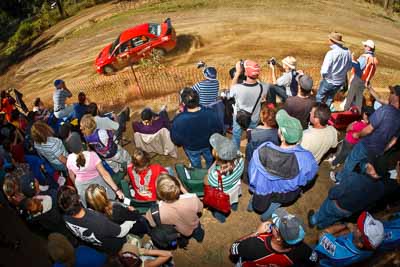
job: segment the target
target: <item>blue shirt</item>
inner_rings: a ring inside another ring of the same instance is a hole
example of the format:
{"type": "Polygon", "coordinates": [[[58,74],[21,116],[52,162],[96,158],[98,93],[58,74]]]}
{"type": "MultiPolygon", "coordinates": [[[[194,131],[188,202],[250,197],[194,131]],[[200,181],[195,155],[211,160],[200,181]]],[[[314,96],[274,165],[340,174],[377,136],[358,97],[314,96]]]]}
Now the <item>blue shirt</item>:
{"type": "Polygon", "coordinates": [[[400,133],[400,110],[391,105],[383,105],[370,116],[369,121],[371,125],[374,129],[372,133],[365,137],[361,139],[361,143],[365,146],[369,154],[378,156],[383,154],[386,145],[390,142],[393,137],[399,137],[400,133]]]}
{"type": "Polygon", "coordinates": [[[191,88],[199,94],[200,101],[200,105],[208,105],[216,101],[218,96],[219,86],[219,81],[217,80],[210,80],[206,79],[195,84],[195,85],[191,88]]]}
{"type": "Polygon", "coordinates": [[[222,133],[223,126],[218,119],[216,113],[210,109],[203,107],[198,111],[194,112],[190,112],[186,111],[179,114],[174,118],[170,132],[171,136],[171,140],[177,145],[182,145],[186,149],[194,151],[210,147],[209,140],[210,136],[214,133],[222,133]]]}
{"type": "Polygon", "coordinates": [[[374,179],[366,175],[360,174],[355,172],[351,172],[348,176],[342,179],[339,184],[334,186],[329,190],[328,194],[328,198],[332,200],[337,200],[340,207],[348,211],[353,212],[358,212],[364,210],[384,196],[384,186],[382,181],[374,179]]]}
{"type": "MultiPolygon", "coordinates": [[[[92,248],[85,246],[79,246],[79,247],[75,249],[75,262],[74,267],[103,267],[106,262],[107,258],[105,254],[99,252],[92,248]]],[[[54,267],[63,267],[67,266],[65,264],[56,262],[53,266],[54,267]]]]}
{"type": "Polygon", "coordinates": [[[365,51],[365,53],[359,57],[357,61],[352,61],[352,65],[355,71],[355,75],[356,75],[361,78],[364,70],[367,64],[367,55],[371,55],[372,57],[374,56],[374,52],[370,51],[365,51]]]}
{"type": "Polygon", "coordinates": [[[352,65],[352,59],[351,54],[349,49],[342,46],[336,44],[331,45],[331,50],[326,53],[321,69],[321,76],[329,83],[338,86],[342,85],[345,81],[347,76],[347,72],[351,69],[352,65]]]}
{"type": "Polygon", "coordinates": [[[320,239],[317,245],[314,250],[318,253],[319,257],[319,262],[320,266],[347,266],[354,263],[361,261],[373,255],[372,251],[358,249],[353,243],[353,234],[351,233],[342,236],[336,237],[331,234],[325,233],[320,239]]]}

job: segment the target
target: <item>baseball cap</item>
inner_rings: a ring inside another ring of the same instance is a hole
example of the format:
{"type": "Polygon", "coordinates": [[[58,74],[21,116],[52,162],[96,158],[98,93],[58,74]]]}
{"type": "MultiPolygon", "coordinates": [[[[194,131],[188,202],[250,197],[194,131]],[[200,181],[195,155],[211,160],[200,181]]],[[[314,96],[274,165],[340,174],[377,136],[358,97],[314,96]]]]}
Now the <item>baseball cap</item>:
{"type": "Polygon", "coordinates": [[[80,153],[83,149],[81,137],[80,137],[79,133],[75,132],[72,132],[70,136],[67,138],[66,143],[67,149],[71,152],[76,154],[80,153]]]}
{"type": "Polygon", "coordinates": [[[303,90],[307,91],[311,91],[313,86],[313,81],[311,77],[308,75],[304,74],[302,75],[298,75],[298,77],[296,77],[298,83],[303,90]]]}
{"type": "Polygon", "coordinates": [[[152,119],[154,115],[154,114],[151,108],[147,107],[143,109],[141,113],[141,119],[144,121],[148,121],[152,119]]]}
{"type": "Polygon", "coordinates": [[[65,82],[61,79],[56,79],[54,82],[54,86],[57,88],[59,88],[59,86],[63,83],[65,82]]]}
{"type": "Polygon", "coordinates": [[[301,124],[299,120],[295,118],[290,116],[285,110],[282,109],[277,112],[276,119],[278,125],[282,135],[288,143],[297,143],[302,137],[303,133],[303,129],[301,124]]]}
{"type": "Polygon", "coordinates": [[[35,196],[36,193],[35,188],[35,179],[32,174],[28,173],[30,174],[25,174],[20,177],[20,181],[21,191],[26,197],[31,197],[35,196]]]}
{"type": "Polygon", "coordinates": [[[210,138],[209,141],[211,145],[217,152],[220,159],[225,160],[232,160],[238,157],[239,153],[239,152],[236,146],[231,139],[228,138],[218,133],[214,133],[210,138]]]}
{"type": "Polygon", "coordinates": [[[400,85],[395,85],[393,86],[389,86],[390,91],[396,95],[396,96],[400,96],[400,85]]]}
{"type": "Polygon", "coordinates": [[[213,67],[208,67],[204,69],[203,73],[205,77],[206,78],[210,80],[216,80],[217,74],[217,70],[213,67]]]}
{"type": "Polygon", "coordinates": [[[283,208],[277,208],[272,215],[272,220],[273,222],[279,230],[280,235],[284,239],[286,243],[290,245],[294,245],[302,241],[305,237],[305,233],[303,225],[300,219],[294,215],[290,214],[283,208]]]}
{"type": "Polygon", "coordinates": [[[357,226],[360,231],[362,235],[363,242],[365,247],[369,249],[374,249],[378,247],[382,242],[384,238],[384,228],[382,223],[378,220],[374,219],[370,213],[363,211],[365,212],[362,212],[357,221],[357,226]]]}
{"type": "Polygon", "coordinates": [[[245,75],[251,78],[258,78],[259,74],[260,74],[260,70],[261,70],[259,65],[257,62],[250,60],[245,60],[244,63],[245,75]]]}
{"type": "Polygon", "coordinates": [[[375,45],[373,41],[371,40],[367,40],[365,41],[364,41],[361,43],[365,46],[367,46],[373,49],[375,48],[375,45]]]}

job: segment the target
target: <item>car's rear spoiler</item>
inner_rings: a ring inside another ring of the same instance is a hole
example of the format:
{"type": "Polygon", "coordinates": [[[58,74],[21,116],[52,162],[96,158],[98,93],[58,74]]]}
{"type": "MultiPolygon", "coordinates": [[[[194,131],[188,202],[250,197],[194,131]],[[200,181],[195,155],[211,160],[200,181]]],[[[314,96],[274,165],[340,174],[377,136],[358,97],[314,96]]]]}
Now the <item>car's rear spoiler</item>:
{"type": "Polygon", "coordinates": [[[172,19],[168,18],[163,22],[166,23],[167,23],[167,30],[166,35],[170,35],[172,32],[172,25],[171,20],[172,19]]]}

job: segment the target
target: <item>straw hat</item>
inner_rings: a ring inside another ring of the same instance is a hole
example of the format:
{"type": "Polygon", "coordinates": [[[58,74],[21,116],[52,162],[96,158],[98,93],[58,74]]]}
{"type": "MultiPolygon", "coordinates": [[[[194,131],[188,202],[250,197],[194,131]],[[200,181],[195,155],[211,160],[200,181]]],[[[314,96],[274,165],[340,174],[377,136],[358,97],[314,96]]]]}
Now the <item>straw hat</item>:
{"type": "Polygon", "coordinates": [[[282,61],[282,63],[286,65],[291,69],[296,69],[296,64],[297,62],[295,58],[291,56],[289,56],[285,57],[282,61]]]}
{"type": "Polygon", "coordinates": [[[329,39],[334,42],[338,44],[344,45],[344,41],[342,39],[342,34],[337,32],[331,32],[328,36],[329,39]]]}

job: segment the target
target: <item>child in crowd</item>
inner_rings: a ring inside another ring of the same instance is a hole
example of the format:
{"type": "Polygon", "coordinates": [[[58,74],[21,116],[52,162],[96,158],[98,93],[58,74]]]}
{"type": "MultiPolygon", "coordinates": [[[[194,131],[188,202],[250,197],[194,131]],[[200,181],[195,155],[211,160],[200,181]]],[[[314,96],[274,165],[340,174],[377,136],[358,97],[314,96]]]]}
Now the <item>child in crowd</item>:
{"type": "Polygon", "coordinates": [[[334,169],[344,162],[347,157],[351,151],[354,145],[358,143],[360,139],[353,137],[353,133],[357,133],[362,131],[369,123],[368,119],[370,115],[374,112],[373,108],[369,107],[363,107],[362,112],[362,120],[353,122],[354,123],[349,124],[346,130],[346,135],[337,151],[335,155],[328,160],[331,164],[331,168],[334,169]]]}
{"type": "Polygon", "coordinates": [[[92,115],[87,114],[82,117],[80,124],[80,127],[83,134],[87,143],[103,158],[113,171],[114,173],[118,173],[124,169],[123,165],[129,165],[131,162],[131,157],[126,150],[116,143],[116,136],[112,130],[108,129],[98,129],[95,119],[92,115]]]}
{"type": "MultiPolygon", "coordinates": [[[[239,198],[242,194],[241,187],[241,179],[244,168],[244,160],[236,146],[230,139],[215,132],[210,138],[210,143],[213,148],[212,154],[216,160],[209,169],[208,176],[205,176],[204,183],[216,188],[217,188],[219,183],[218,181],[220,175],[221,177],[224,192],[228,194],[230,198],[231,208],[236,211],[238,207],[239,198]]],[[[228,214],[222,213],[213,209],[212,214],[219,222],[224,223],[228,214]]]]}
{"type": "Polygon", "coordinates": [[[156,186],[157,178],[161,173],[169,173],[165,168],[158,164],[150,164],[150,160],[148,154],[140,149],[136,149],[133,153],[133,162],[128,165],[127,171],[129,175],[134,193],[132,197],[137,200],[146,201],[155,201],[157,198],[156,186]]]}
{"type": "Polygon", "coordinates": [[[140,236],[149,233],[149,227],[147,222],[145,218],[138,213],[132,206],[128,206],[119,202],[110,200],[108,198],[106,190],[103,186],[96,184],[91,184],[87,189],[85,194],[86,202],[89,207],[99,212],[104,214],[114,222],[118,224],[121,224],[126,221],[134,221],[135,223],[131,229],[130,233],[140,236]]]}

